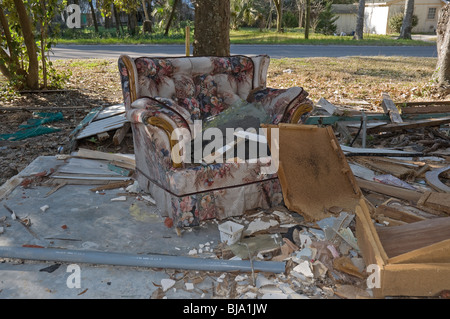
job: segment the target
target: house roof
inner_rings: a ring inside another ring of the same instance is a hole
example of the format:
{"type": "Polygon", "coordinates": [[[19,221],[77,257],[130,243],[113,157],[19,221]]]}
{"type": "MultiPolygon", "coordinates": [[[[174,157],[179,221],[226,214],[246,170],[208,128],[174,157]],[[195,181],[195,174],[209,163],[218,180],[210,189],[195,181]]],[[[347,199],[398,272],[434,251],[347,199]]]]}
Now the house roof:
{"type": "Polygon", "coordinates": [[[339,14],[357,14],[358,10],[358,4],[334,4],[331,6],[334,13],[339,14]]]}

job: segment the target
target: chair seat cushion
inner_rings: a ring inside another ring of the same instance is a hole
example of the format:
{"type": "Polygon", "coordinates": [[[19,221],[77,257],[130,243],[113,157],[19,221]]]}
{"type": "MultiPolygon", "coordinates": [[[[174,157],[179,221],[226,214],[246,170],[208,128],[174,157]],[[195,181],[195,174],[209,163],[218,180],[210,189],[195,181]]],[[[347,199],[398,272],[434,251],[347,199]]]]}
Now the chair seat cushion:
{"type": "Polygon", "coordinates": [[[277,178],[277,174],[262,174],[261,167],[268,167],[268,164],[263,164],[264,160],[270,161],[270,158],[265,158],[255,163],[250,163],[250,161],[246,161],[242,163],[227,163],[203,165],[193,165],[182,170],[172,169],[167,172],[168,191],[178,196],[189,194],[238,186],[277,178]]]}

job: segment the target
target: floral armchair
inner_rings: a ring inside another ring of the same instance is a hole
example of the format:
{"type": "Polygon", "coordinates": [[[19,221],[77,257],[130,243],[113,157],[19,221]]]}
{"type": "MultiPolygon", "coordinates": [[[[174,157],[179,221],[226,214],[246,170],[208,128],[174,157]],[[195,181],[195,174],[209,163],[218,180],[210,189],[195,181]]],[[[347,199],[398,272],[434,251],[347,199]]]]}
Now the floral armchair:
{"type": "Polygon", "coordinates": [[[238,216],[248,210],[256,208],[268,208],[281,204],[283,200],[280,184],[276,174],[261,174],[262,161],[246,161],[215,163],[200,163],[196,164],[174,161],[172,152],[178,140],[171,138],[176,128],[182,128],[194,137],[194,124],[221,113],[237,103],[255,103],[268,113],[268,124],[277,124],[281,122],[303,123],[313,108],[313,104],[307,97],[307,93],[302,88],[276,89],[266,87],[267,72],[270,60],[267,55],[253,56],[153,58],[146,57],[134,58],[122,55],[118,62],[127,117],[132,127],[136,160],[137,179],[141,188],[152,194],[162,215],[171,218],[177,227],[198,225],[200,221],[213,218],[222,219],[231,216],[238,216]]]}

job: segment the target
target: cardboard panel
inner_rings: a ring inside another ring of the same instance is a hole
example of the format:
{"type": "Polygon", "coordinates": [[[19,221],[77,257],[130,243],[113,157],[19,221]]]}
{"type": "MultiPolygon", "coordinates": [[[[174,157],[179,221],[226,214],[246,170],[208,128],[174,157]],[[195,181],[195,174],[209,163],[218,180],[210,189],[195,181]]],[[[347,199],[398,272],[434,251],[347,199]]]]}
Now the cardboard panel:
{"type": "MultiPolygon", "coordinates": [[[[362,193],[358,186],[331,127],[321,128],[316,126],[289,124],[280,124],[276,126],[263,126],[272,129],[279,128],[279,169],[278,173],[286,206],[291,210],[299,213],[304,216],[306,220],[315,221],[331,216],[327,209],[333,206],[339,206],[353,213],[362,193]]],[[[272,155],[275,150],[271,149],[272,155]]]]}
{"type": "Polygon", "coordinates": [[[383,280],[381,290],[381,296],[435,296],[444,290],[450,290],[450,264],[446,263],[428,263],[426,264],[389,264],[384,267],[383,272],[383,280]]]}

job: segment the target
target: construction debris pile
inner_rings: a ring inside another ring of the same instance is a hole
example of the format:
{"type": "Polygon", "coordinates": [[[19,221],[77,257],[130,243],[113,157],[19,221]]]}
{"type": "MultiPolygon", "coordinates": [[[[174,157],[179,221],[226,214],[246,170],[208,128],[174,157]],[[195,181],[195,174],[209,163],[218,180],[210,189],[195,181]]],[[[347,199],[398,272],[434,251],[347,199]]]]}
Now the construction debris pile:
{"type": "MultiPolygon", "coordinates": [[[[197,228],[175,229],[178,237],[214,224],[221,241],[208,241],[180,252],[188,257],[229,261],[250,261],[251,272],[228,271],[218,272],[200,270],[164,269],[168,277],[153,283],[156,288],[151,298],[176,298],[177,289],[190,292],[197,298],[240,298],[244,299],[265,298],[295,299],[318,298],[365,298],[393,296],[421,296],[445,298],[450,287],[450,217],[450,102],[433,102],[394,104],[387,95],[383,95],[383,112],[373,113],[333,105],[322,98],[317,104],[315,111],[305,125],[280,125],[280,166],[279,176],[286,205],[265,210],[248,211],[245,215],[222,220],[205,220],[197,228]],[[257,262],[284,263],[283,272],[257,271],[257,262]],[[283,140],[293,142],[287,153],[282,151],[283,140]],[[374,265],[382,270],[379,278],[373,270],[374,265]],[[313,167],[298,163],[315,163],[313,167]],[[432,287],[439,282],[438,292],[432,287]]],[[[95,185],[90,190],[97,194],[104,194],[105,190],[119,190],[110,201],[125,201],[129,198],[143,200],[149,205],[155,205],[158,199],[142,193],[137,183],[133,181],[134,161],[132,154],[115,154],[80,148],[75,153],[56,156],[60,164],[56,169],[39,172],[31,176],[16,176],[0,187],[0,200],[7,197],[16,186],[24,188],[45,185],[53,187],[45,196],[49,196],[67,185],[95,185]]],[[[112,141],[116,147],[131,133],[119,105],[108,111],[96,110],[86,118],[72,134],[72,138],[89,146],[89,141],[97,145],[104,140],[112,141]]],[[[0,232],[6,235],[9,217],[0,219],[0,232]]],[[[171,228],[170,220],[162,218],[152,220],[171,228]]],[[[23,221],[23,226],[32,231],[33,226],[23,221]]]]}

